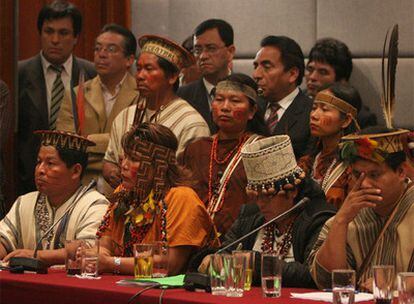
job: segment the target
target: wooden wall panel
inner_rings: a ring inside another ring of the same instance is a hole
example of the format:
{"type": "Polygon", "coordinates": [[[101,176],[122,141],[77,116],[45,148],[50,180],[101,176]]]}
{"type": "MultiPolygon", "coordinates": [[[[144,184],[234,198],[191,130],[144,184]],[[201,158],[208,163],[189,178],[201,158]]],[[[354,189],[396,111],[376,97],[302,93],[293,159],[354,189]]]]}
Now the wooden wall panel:
{"type": "MultiPolygon", "coordinates": [[[[16,82],[17,65],[17,61],[31,57],[37,54],[40,50],[40,45],[39,34],[37,28],[37,15],[43,5],[52,2],[51,0],[0,0],[0,78],[4,80],[9,87],[11,94],[9,110],[11,116],[15,117],[14,101],[17,94],[16,82]],[[13,25],[17,22],[17,27],[13,25]]],[[[103,26],[107,23],[115,22],[130,29],[130,0],[73,0],[72,2],[79,8],[83,16],[83,29],[80,35],[78,43],[75,49],[75,54],[80,57],[93,61],[93,50],[95,39],[103,26]]],[[[6,183],[5,191],[8,207],[15,201],[15,175],[16,169],[14,156],[19,152],[14,149],[14,131],[12,129],[8,138],[7,150],[2,152],[5,160],[5,165],[6,183]]]]}
{"type": "Polygon", "coordinates": [[[5,149],[1,151],[2,155],[0,155],[3,162],[3,172],[5,179],[5,183],[2,188],[5,200],[5,205],[4,207],[6,211],[10,208],[15,199],[16,179],[16,162],[14,145],[15,141],[15,135],[13,126],[15,122],[14,115],[15,111],[14,106],[15,86],[17,58],[16,53],[15,38],[16,32],[15,21],[16,5],[15,1],[5,0],[0,0],[0,43],[1,47],[0,52],[0,77],[7,85],[10,92],[9,101],[6,106],[8,115],[10,114],[8,118],[10,128],[7,131],[1,130],[3,134],[6,133],[5,149]]]}
{"type": "MultiPolygon", "coordinates": [[[[95,39],[101,29],[105,24],[114,22],[124,26],[130,29],[130,0],[75,0],[70,1],[77,6],[81,12],[83,17],[83,27],[76,47],[74,53],[78,56],[89,60],[93,60],[93,50],[95,39]]],[[[20,31],[19,42],[19,59],[25,59],[33,56],[39,52],[40,46],[39,35],[37,29],[37,16],[39,11],[44,4],[53,2],[49,0],[19,0],[19,23],[20,31]]]]}

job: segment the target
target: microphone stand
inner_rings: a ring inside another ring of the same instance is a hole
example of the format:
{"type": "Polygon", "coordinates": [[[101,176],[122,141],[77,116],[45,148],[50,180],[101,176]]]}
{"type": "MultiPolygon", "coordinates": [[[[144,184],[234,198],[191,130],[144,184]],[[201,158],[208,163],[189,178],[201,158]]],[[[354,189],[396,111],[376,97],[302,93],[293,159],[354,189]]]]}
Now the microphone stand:
{"type": "Polygon", "coordinates": [[[35,272],[39,274],[48,274],[48,265],[43,261],[37,258],[37,253],[40,247],[42,240],[45,239],[57,224],[61,222],[62,219],[74,209],[76,205],[80,198],[91,189],[96,185],[96,181],[92,180],[87,187],[86,187],[81,191],[78,192],[71,205],[62,215],[43,235],[36,244],[34,252],[33,257],[14,257],[10,258],[9,262],[9,266],[12,272],[23,272],[24,270],[31,271],[35,272]]]}
{"type": "Polygon", "coordinates": [[[297,203],[289,209],[260,226],[239,238],[231,243],[220,249],[215,253],[220,253],[233,246],[248,237],[262,229],[273,223],[284,219],[289,216],[310,201],[309,197],[304,197],[297,203]]]}
{"type": "MultiPolygon", "coordinates": [[[[307,197],[304,197],[297,203],[289,209],[260,226],[239,238],[231,243],[220,249],[215,253],[220,253],[229,248],[235,245],[241,241],[269,225],[273,223],[284,219],[301,208],[311,200],[307,197]]],[[[193,291],[198,288],[206,290],[207,292],[211,292],[210,279],[208,275],[196,272],[190,272],[185,274],[184,281],[184,288],[187,290],[193,291]]]]}

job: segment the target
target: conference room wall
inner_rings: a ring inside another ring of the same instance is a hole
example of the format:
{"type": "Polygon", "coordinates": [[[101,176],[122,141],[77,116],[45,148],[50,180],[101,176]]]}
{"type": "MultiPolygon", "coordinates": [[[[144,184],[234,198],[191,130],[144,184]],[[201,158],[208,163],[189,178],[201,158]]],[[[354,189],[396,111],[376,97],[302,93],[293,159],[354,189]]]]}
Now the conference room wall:
{"type": "Polygon", "coordinates": [[[380,106],[381,58],[383,43],[386,31],[395,23],[399,24],[400,34],[399,51],[400,57],[397,69],[397,84],[396,91],[397,101],[395,126],[414,128],[414,1],[410,0],[258,0],[211,0],[207,1],[195,0],[131,0],[131,22],[133,32],[138,36],[149,33],[167,36],[181,43],[201,21],[210,18],[223,18],[232,24],[235,32],[236,58],[234,62],[234,71],[252,74],[252,61],[258,49],[261,38],[267,35],[286,35],[296,40],[301,46],[306,57],[316,40],[323,37],[333,37],[341,40],[348,45],[354,57],[354,70],[351,77],[351,82],[360,92],[364,102],[378,115],[380,121],[383,121],[380,106]]]}

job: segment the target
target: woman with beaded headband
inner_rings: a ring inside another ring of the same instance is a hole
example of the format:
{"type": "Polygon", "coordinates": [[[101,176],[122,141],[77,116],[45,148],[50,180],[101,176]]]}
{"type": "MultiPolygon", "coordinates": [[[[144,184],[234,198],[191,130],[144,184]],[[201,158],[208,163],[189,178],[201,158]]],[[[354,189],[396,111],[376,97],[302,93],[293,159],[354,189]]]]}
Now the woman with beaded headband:
{"type": "Polygon", "coordinates": [[[341,205],[347,193],[349,170],[345,164],[339,161],[339,143],[342,136],[353,132],[360,129],[355,119],[361,106],[361,99],[357,90],[347,83],[341,83],[337,82],[328,86],[316,95],[310,117],[310,126],[311,134],[315,139],[315,145],[308,153],[299,160],[299,166],[303,168],[307,175],[317,181],[326,194],[328,202],[339,208],[341,205]]]}
{"type": "Polygon", "coordinates": [[[162,241],[164,245],[164,249],[169,248],[169,275],[185,272],[187,262],[193,251],[198,248],[206,245],[213,230],[213,226],[204,206],[194,191],[187,186],[189,183],[182,168],[177,165],[175,155],[177,147],[177,139],[169,129],[161,125],[149,123],[144,123],[133,128],[123,136],[122,145],[125,155],[121,165],[122,184],[114,191],[113,202],[109,208],[98,231],[98,235],[101,239],[100,271],[104,272],[125,273],[133,273],[134,266],[133,251],[134,244],[162,241]]]}
{"type": "Polygon", "coordinates": [[[183,155],[183,163],[192,171],[197,182],[195,189],[207,208],[209,214],[213,219],[219,234],[223,235],[236,219],[242,204],[247,203],[248,198],[245,192],[247,181],[243,166],[240,161],[241,150],[244,145],[254,141],[261,135],[266,135],[266,128],[262,116],[257,111],[257,85],[249,76],[242,74],[232,74],[221,81],[217,84],[215,96],[211,104],[213,121],[218,126],[218,132],[211,137],[199,139],[188,146],[183,155]]]}

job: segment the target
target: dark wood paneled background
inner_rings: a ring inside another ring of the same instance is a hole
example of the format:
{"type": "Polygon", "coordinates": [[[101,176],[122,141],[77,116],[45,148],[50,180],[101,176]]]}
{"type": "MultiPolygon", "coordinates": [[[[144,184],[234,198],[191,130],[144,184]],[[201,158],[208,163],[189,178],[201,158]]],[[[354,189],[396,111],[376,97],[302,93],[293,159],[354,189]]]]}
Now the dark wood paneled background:
{"type": "MultiPolygon", "coordinates": [[[[40,44],[39,35],[37,29],[37,16],[40,9],[44,4],[53,2],[49,0],[0,0],[0,78],[5,81],[9,87],[11,94],[9,107],[11,116],[16,117],[15,98],[18,88],[16,87],[17,61],[31,57],[37,54],[40,49],[40,44]]],[[[93,52],[94,42],[102,27],[108,23],[117,23],[130,29],[131,23],[130,0],[74,0],[72,1],[80,10],[83,17],[83,27],[75,51],[75,55],[89,60],[93,60],[93,52]]],[[[15,134],[13,129],[9,131],[7,150],[2,151],[6,166],[5,168],[6,184],[3,190],[6,196],[6,202],[9,209],[15,199],[15,188],[16,172],[15,155],[19,152],[14,150],[14,140],[15,134]]]]}

